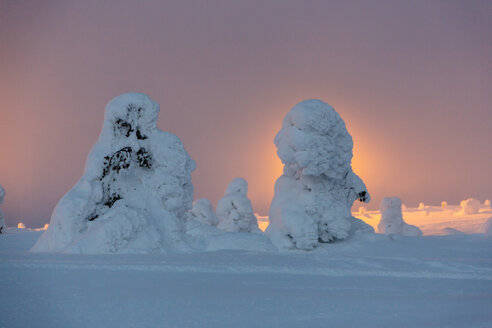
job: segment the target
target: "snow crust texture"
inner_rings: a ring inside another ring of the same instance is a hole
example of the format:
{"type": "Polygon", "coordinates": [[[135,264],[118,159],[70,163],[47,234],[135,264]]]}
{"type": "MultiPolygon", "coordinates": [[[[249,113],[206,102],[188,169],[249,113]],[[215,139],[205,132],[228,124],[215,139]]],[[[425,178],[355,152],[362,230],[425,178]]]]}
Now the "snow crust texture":
{"type": "Polygon", "coordinates": [[[275,185],[275,194],[270,209],[270,224],[266,231],[278,248],[312,249],[320,242],[324,243],[347,238],[353,234],[360,231],[373,232],[373,228],[352,216],[350,210],[354,201],[358,199],[363,202],[370,202],[370,196],[364,183],[352,170],[351,165],[353,141],[338,113],[329,105],[320,100],[307,100],[295,105],[285,117],[281,128],[274,140],[278,155],[284,165],[284,172],[275,185]]]}
{"type": "Polygon", "coordinates": [[[405,223],[402,216],[402,204],[400,199],[396,197],[388,197],[383,199],[380,205],[381,219],[378,225],[378,232],[385,234],[390,235],[419,236],[423,235],[422,231],[416,226],[405,223]]]}
{"type": "MultiPolygon", "coordinates": [[[[5,223],[4,215],[1,209],[0,210],[0,234],[4,233],[7,229],[7,227],[5,223]]],[[[4,202],[5,195],[5,191],[1,185],[0,186],[0,204],[3,204],[4,202]]]]}
{"type": "Polygon", "coordinates": [[[219,221],[218,227],[224,231],[233,232],[260,232],[258,226],[257,219],[254,213],[251,202],[247,196],[248,184],[246,180],[242,178],[236,178],[231,181],[226,190],[224,197],[220,199],[217,205],[217,214],[219,221]]]}
{"type": "Polygon", "coordinates": [[[59,201],[52,215],[49,227],[31,250],[76,253],[141,252],[166,251],[181,247],[183,228],[182,224],[192,206],[193,188],[191,181],[191,173],[195,167],[195,163],[188,154],[179,138],[170,133],[159,130],[156,125],[160,106],[143,93],[126,93],[111,100],[106,107],[103,128],[98,140],[92,149],[87,159],[84,174],[77,184],[59,201]]]}

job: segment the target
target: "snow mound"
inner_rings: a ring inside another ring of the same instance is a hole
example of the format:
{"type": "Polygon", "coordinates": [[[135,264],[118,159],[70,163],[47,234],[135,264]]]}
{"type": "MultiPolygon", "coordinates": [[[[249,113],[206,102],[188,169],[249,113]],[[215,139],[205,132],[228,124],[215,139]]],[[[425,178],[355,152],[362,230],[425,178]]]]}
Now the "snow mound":
{"type": "Polygon", "coordinates": [[[251,202],[247,197],[248,185],[247,181],[242,178],[234,178],[229,184],[226,190],[224,197],[220,199],[217,205],[217,214],[219,221],[218,228],[230,232],[260,232],[258,226],[257,219],[254,213],[251,202]]]}
{"type": "Polygon", "coordinates": [[[143,93],[126,93],[111,100],[106,107],[103,128],[98,140],[92,149],[87,159],[84,174],[78,182],[58,203],[52,215],[49,227],[34,246],[31,251],[45,252],[101,253],[118,252],[165,252],[182,247],[183,223],[192,207],[193,187],[191,181],[191,172],[195,169],[195,164],[188,154],[179,138],[170,133],[159,130],[156,125],[160,106],[143,93]]]}
{"type": "Polygon", "coordinates": [[[422,236],[422,231],[418,227],[405,223],[403,219],[402,214],[401,200],[397,197],[390,197],[382,199],[380,206],[381,215],[381,219],[378,225],[378,232],[383,234],[392,235],[392,234],[408,236],[422,236]]]}
{"type": "Polygon", "coordinates": [[[462,213],[467,214],[475,214],[479,213],[479,212],[481,205],[479,201],[473,198],[471,198],[461,201],[460,205],[462,210],[462,213]]]}
{"type": "Polygon", "coordinates": [[[352,138],[346,129],[345,124],[337,112],[329,105],[320,100],[307,100],[295,105],[285,117],[281,128],[274,140],[278,155],[284,165],[284,172],[275,183],[275,193],[270,209],[270,224],[266,231],[276,245],[281,248],[313,249],[319,242],[329,242],[348,238],[357,228],[366,231],[373,231],[372,227],[352,217],[350,210],[355,199],[369,203],[370,197],[362,180],[352,171],[351,164],[353,143],[352,138]]]}
{"type": "MultiPolygon", "coordinates": [[[[4,215],[1,209],[0,212],[0,234],[4,233],[7,229],[7,227],[5,223],[4,216],[4,215]]],[[[5,196],[5,191],[1,185],[0,186],[0,204],[3,204],[5,196]]]]}
{"type": "Polygon", "coordinates": [[[212,208],[212,205],[208,199],[203,198],[194,200],[192,208],[190,212],[190,218],[197,221],[213,226],[216,226],[218,223],[218,218],[212,208]]]}

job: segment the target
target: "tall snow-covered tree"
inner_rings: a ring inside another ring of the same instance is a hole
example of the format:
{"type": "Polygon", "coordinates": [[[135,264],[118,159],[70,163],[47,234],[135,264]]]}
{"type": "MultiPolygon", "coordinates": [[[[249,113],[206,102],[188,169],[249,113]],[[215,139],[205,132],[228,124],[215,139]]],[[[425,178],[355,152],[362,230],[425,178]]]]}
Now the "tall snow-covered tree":
{"type": "Polygon", "coordinates": [[[103,128],[98,140],[92,149],[87,159],[84,174],[77,184],[59,201],[52,215],[49,227],[34,246],[33,251],[77,252],[88,253],[164,251],[179,247],[182,231],[182,223],[192,205],[193,193],[191,174],[195,167],[194,161],[190,158],[178,137],[170,133],[159,130],[156,125],[160,106],[143,93],[126,93],[111,100],[106,107],[103,128]]]}
{"type": "Polygon", "coordinates": [[[353,202],[358,199],[363,202],[369,202],[370,196],[363,182],[352,170],[351,165],[353,141],[338,113],[329,105],[320,100],[306,100],[293,107],[283,120],[282,127],[274,139],[278,155],[284,165],[284,171],[275,184],[275,194],[270,209],[270,224],[266,231],[278,248],[313,249],[319,242],[324,243],[347,238],[356,231],[374,231],[362,221],[352,217],[350,210],[353,202]]]}

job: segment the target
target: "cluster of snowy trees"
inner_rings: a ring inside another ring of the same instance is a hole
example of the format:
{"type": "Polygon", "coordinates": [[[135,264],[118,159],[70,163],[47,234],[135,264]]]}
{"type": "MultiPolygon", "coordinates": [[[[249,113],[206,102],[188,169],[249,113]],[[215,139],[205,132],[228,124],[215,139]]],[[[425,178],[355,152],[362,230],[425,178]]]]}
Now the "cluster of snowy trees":
{"type": "MultiPolygon", "coordinates": [[[[364,183],[353,171],[351,166],[353,141],[338,113],[329,105],[319,100],[307,100],[296,105],[284,118],[282,127],[274,139],[278,155],[284,165],[284,171],[275,184],[275,193],[270,210],[270,224],[265,234],[261,233],[250,201],[247,196],[248,185],[246,180],[239,178],[232,180],[214,210],[207,199],[193,200],[193,187],[190,174],[195,168],[195,163],[188,154],[179,138],[170,133],[159,130],[156,125],[160,106],[143,93],[127,93],[113,99],[106,107],[102,132],[87,159],[83,176],[77,183],[58,203],[53,213],[49,227],[31,250],[36,251],[91,253],[126,252],[159,252],[230,248],[251,249],[313,249],[320,244],[346,239],[356,234],[373,233],[375,229],[350,215],[353,201],[369,202],[370,196],[364,183]]],[[[393,198],[383,200],[382,207],[383,214],[379,229],[383,233],[421,234],[418,228],[404,224],[401,214],[401,200],[393,198]]]]}
{"type": "Polygon", "coordinates": [[[198,200],[193,204],[193,186],[191,182],[191,173],[195,168],[195,163],[188,154],[179,138],[170,133],[159,130],[156,125],[160,106],[143,93],[127,93],[115,98],[106,105],[105,117],[101,134],[88,156],[83,176],[77,183],[58,203],[53,213],[49,227],[34,246],[33,251],[75,252],[82,253],[187,251],[194,248],[186,234],[187,222],[195,220],[213,227],[213,231],[202,229],[202,234],[219,234],[218,229],[224,232],[259,232],[251,204],[247,196],[247,182],[243,179],[236,179],[232,181],[224,197],[217,205],[217,216],[213,211],[210,202],[204,199],[198,200]]]}

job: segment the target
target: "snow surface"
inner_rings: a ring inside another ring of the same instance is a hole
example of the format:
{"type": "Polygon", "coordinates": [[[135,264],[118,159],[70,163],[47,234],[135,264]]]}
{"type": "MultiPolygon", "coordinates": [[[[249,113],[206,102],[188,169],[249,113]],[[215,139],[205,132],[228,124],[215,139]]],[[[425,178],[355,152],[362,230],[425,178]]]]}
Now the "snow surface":
{"type": "Polygon", "coordinates": [[[283,175],[275,182],[275,193],[270,208],[270,224],[266,231],[276,246],[280,248],[288,248],[311,249],[317,246],[319,242],[328,242],[345,239],[357,232],[373,232],[372,228],[352,216],[350,210],[355,199],[369,203],[370,197],[363,182],[352,170],[351,165],[353,142],[339,114],[329,105],[320,100],[306,100],[293,107],[285,117],[281,128],[274,140],[278,155],[284,165],[283,175]]]}
{"type": "Polygon", "coordinates": [[[84,174],[77,184],[59,201],[52,215],[50,224],[47,230],[41,237],[32,250],[38,252],[93,253],[126,252],[134,253],[145,252],[161,252],[185,249],[181,239],[184,232],[182,224],[192,206],[193,194],[193,187],[191,183],[191,173],[195,167],[194,161],[190,158],[178,137],[170,133],[159,130],[156,123],[160,106],[143,93],[126,93],[111,100],[106,107],[103,128],[98,140],[92,149],[87,159],[84,174]]]}
{"type": "Polygon", "coordinates": [[[235,232],[260,232],[258,226],[257,219],[254,213],[251,202],[247,196],[248,184],[246,180],[242,178],[234,178],[229,184],[223,197],[218,202],[216,210],[219,221],[218,227],[224,231],[235,232]]]}
{"type": "Polygon", "coordinates": [[[390,235],[393,234],[398,234],[408,236],[420,236],[424,233],[416,226],[405,223],[402,216],[402,205],[401,200],[397,197],[387,197],[382,200],[380,207],[381,215],[381,219],[378,225],[378,232],[381,233],[390,235]]]}
{"type": "Polygon", "coordinates": [[[492,239],[479,234],[423,237],[388,236],[376,234],[358,235],[346,241],[320,245],[311,252],[300,251],[278,252],[230,251],[184,254],[123,254],[101,255],[34,253],[28,252],[41,233],[11,228],[0,239],[0,327],[72,327],[143,327],[387,327],[464,327],[483,328],[492,326],[492,239]]]}

